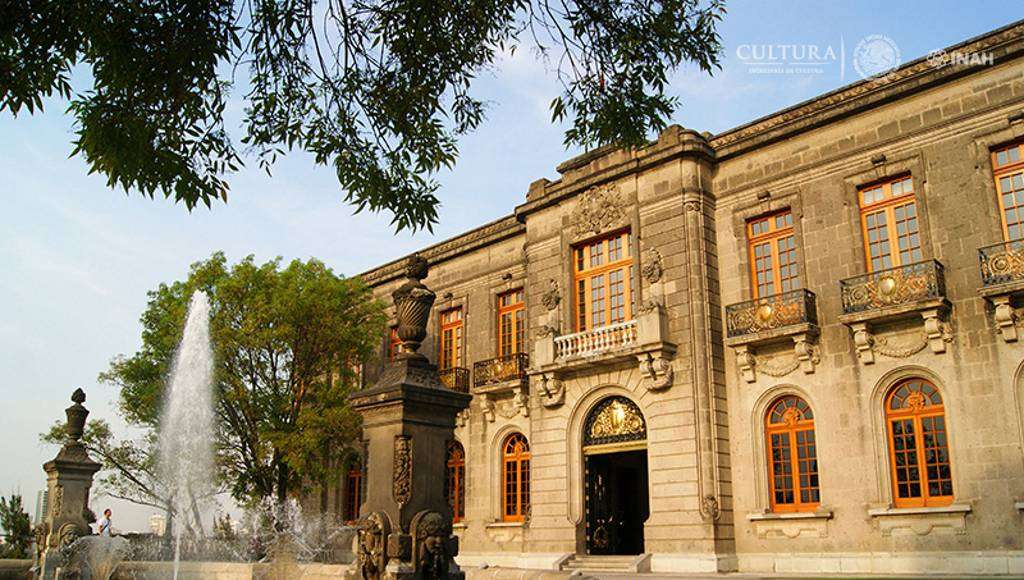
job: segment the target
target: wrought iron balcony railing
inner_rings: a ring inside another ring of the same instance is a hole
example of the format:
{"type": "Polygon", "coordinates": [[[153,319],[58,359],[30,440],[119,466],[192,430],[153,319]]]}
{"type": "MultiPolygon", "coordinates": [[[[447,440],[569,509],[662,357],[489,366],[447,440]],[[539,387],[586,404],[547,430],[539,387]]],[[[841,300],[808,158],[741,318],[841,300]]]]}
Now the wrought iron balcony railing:
{"type": "Polygon", "coordinates": [[[726,318],[727,334],[729,338],[738,337],[805,323],[816,324],[816,295],[805,288],[726,306],[726,318]]]}
{"type": "Polygon", "coordinates": [[[447,369],[439,370],[440,379],[442,383],[450,389],[458,392],[465,393],[469,393],[469,369],[461,367],[452,367],[447,369]]]}
{"type": "Polygon", "coordinates": [[[476,387],[516,380],[520,380],[526,377],[526,373],[528,366],[528,355],[524,353],[515,353],[474,363],[473,370],[473,383],[476,387]]]}
{"type": "Polygon", "coordinates": [[[994,286],[1014,282],[1024,282],[1024,241],[1016,240],[979,248],[980,269],[983,286],[994,286]]]}
{"type": "Polygon", "coordinates": [[[924,300],[945,298],[944,270],[942,264],[934,260],[929,260],[846,279],[840,282],[843,311],[846,314],[860,313],[874,309],[911,304],[924,300]]]}
{"type": "Polygon", "coordinates": [[[633,346],[637,343],[638,333],[637,320],[633,319],[581,332],[555,337],[554,341],[555,351],[555,359],[565,359],[575,357],[583,357],[596,355],[633,346]]]}

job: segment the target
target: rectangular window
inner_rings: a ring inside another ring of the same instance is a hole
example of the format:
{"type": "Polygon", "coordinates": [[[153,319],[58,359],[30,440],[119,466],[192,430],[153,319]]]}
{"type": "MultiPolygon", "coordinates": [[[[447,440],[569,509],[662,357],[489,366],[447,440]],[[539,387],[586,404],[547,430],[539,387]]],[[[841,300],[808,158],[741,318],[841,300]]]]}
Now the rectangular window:
{"type": "Polygon", "coordinates": [[[861,188],[858,193],[868,269],[872,272],[919,262],[923,259],[919,230],[919,225],[912,177],[902,176],[861,188]]]}
{"type": "Polygon", "coordinates": [[[584,331],[629,320],[633,317],[632,304],[633,285],[632,276],[631,235],[627,230],[595,241],[588,242],[574,248],[575,323],[577,331],[584,331]]]}
{"type": "Polygon", "coordinates": [[[499,295],[498,300],[498,356],[503,357],[525,351],[525,313],[524,294],[522,289],[516,289],[499,295]]]}
{"type": "Polygon", "coordinates": [[[1019,143],[996,150],[992,153],[996,188],[1000,206],[1000,211],[1004,237],[1005,241],[1018,241],[1024,238],[1024,161],[1022,157],[1023,144],[1019,143]]]}
{"type": "Polygon", "coordinates": [[[461,306],[444,311],[440,314],[440,344],[439,369],[444,370],[462,366],[463,315],[461,306]]]}
{"type": "Polygon", "coordinates": [[[749,221],[747,230],[752,280],[752,288],[755,298],[769,296],[776,293],[784,293],[801,287],[796,255],[796,247],[792,213],[787,210],[782,212],[749,221]]]}

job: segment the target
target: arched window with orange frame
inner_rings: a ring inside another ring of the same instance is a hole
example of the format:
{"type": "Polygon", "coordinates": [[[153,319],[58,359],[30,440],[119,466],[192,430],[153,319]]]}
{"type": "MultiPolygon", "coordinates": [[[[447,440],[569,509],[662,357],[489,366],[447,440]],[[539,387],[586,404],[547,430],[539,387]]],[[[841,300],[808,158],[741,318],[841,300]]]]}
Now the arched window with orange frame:
{"type": "Polygon", "coordinates": [[[524,521],[526,515],[529,511],[530,477],[530,451],[528,442],[525,436],[519,433],[514,433],[506,438],[502,447],[502,517],[503,521],[518,522],[524,521]]]}
{"type": "Polygon", "coordinates": [[[814,511],[820,504],[820,492],[813,411],[802,398],[792,395],[786,395],[776,400],[770,407],[766,417],[766,433],[769,469],[770,503],[773,512],[814,511]]]}
{"type": "Polygon", "coordinates": [[[465,452],[463,447],[458,441],[453,441],[448,444],[446,467],[447,465],[446,490],[446,495],[453,514],[453,521],[457,523],[463,520],[465,516],[465,452]]]}
{"type": "Polygon", "coordinates": [[[920,378],[910,378],[897,383],[890,391],[885,401],[885,407],[894,502],[895,507],[929,507],[950,505],[953,499],[953,492],[947,430],[942,397],[937,387],[927,380],[920,378]]]}

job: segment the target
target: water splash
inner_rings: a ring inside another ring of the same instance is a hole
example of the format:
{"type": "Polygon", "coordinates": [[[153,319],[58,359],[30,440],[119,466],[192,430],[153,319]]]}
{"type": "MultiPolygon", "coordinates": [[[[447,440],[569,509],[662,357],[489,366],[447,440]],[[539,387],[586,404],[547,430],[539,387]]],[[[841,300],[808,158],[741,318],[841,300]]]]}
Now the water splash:
{"type": "MultiPolygon", "coordinates": [[[[177,352],[165,397],[160,425],[159,446],[159,461],[161,474],[170,487],[175,518],[174,541],[174,579],[178,578],[182,533],[189,514],[197,516],[201,513],[199,505],[212,489],[215,473],[213,444],[215,435],[214,426],[213,376],[214,366],[209,330],[210,304],[206,293],[198,291],[192,295],[181,342],[177,352]]],[[[195,521],[196,526],[202,526],[202,521],[195,521]]]]}

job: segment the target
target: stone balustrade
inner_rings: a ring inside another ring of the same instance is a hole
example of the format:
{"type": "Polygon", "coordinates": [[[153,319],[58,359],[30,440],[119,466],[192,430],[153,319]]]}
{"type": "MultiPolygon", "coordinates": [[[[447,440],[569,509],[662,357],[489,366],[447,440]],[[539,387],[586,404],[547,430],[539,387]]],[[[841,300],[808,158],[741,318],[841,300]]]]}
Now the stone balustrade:
{"type": "Polygon", "coordinates": [[[637,321],[634,319],[581,332],[560,336],[554,339],[556,360],[597,355],[610,351],[633,347],[637,342],[638,334],[637,321]]]}

